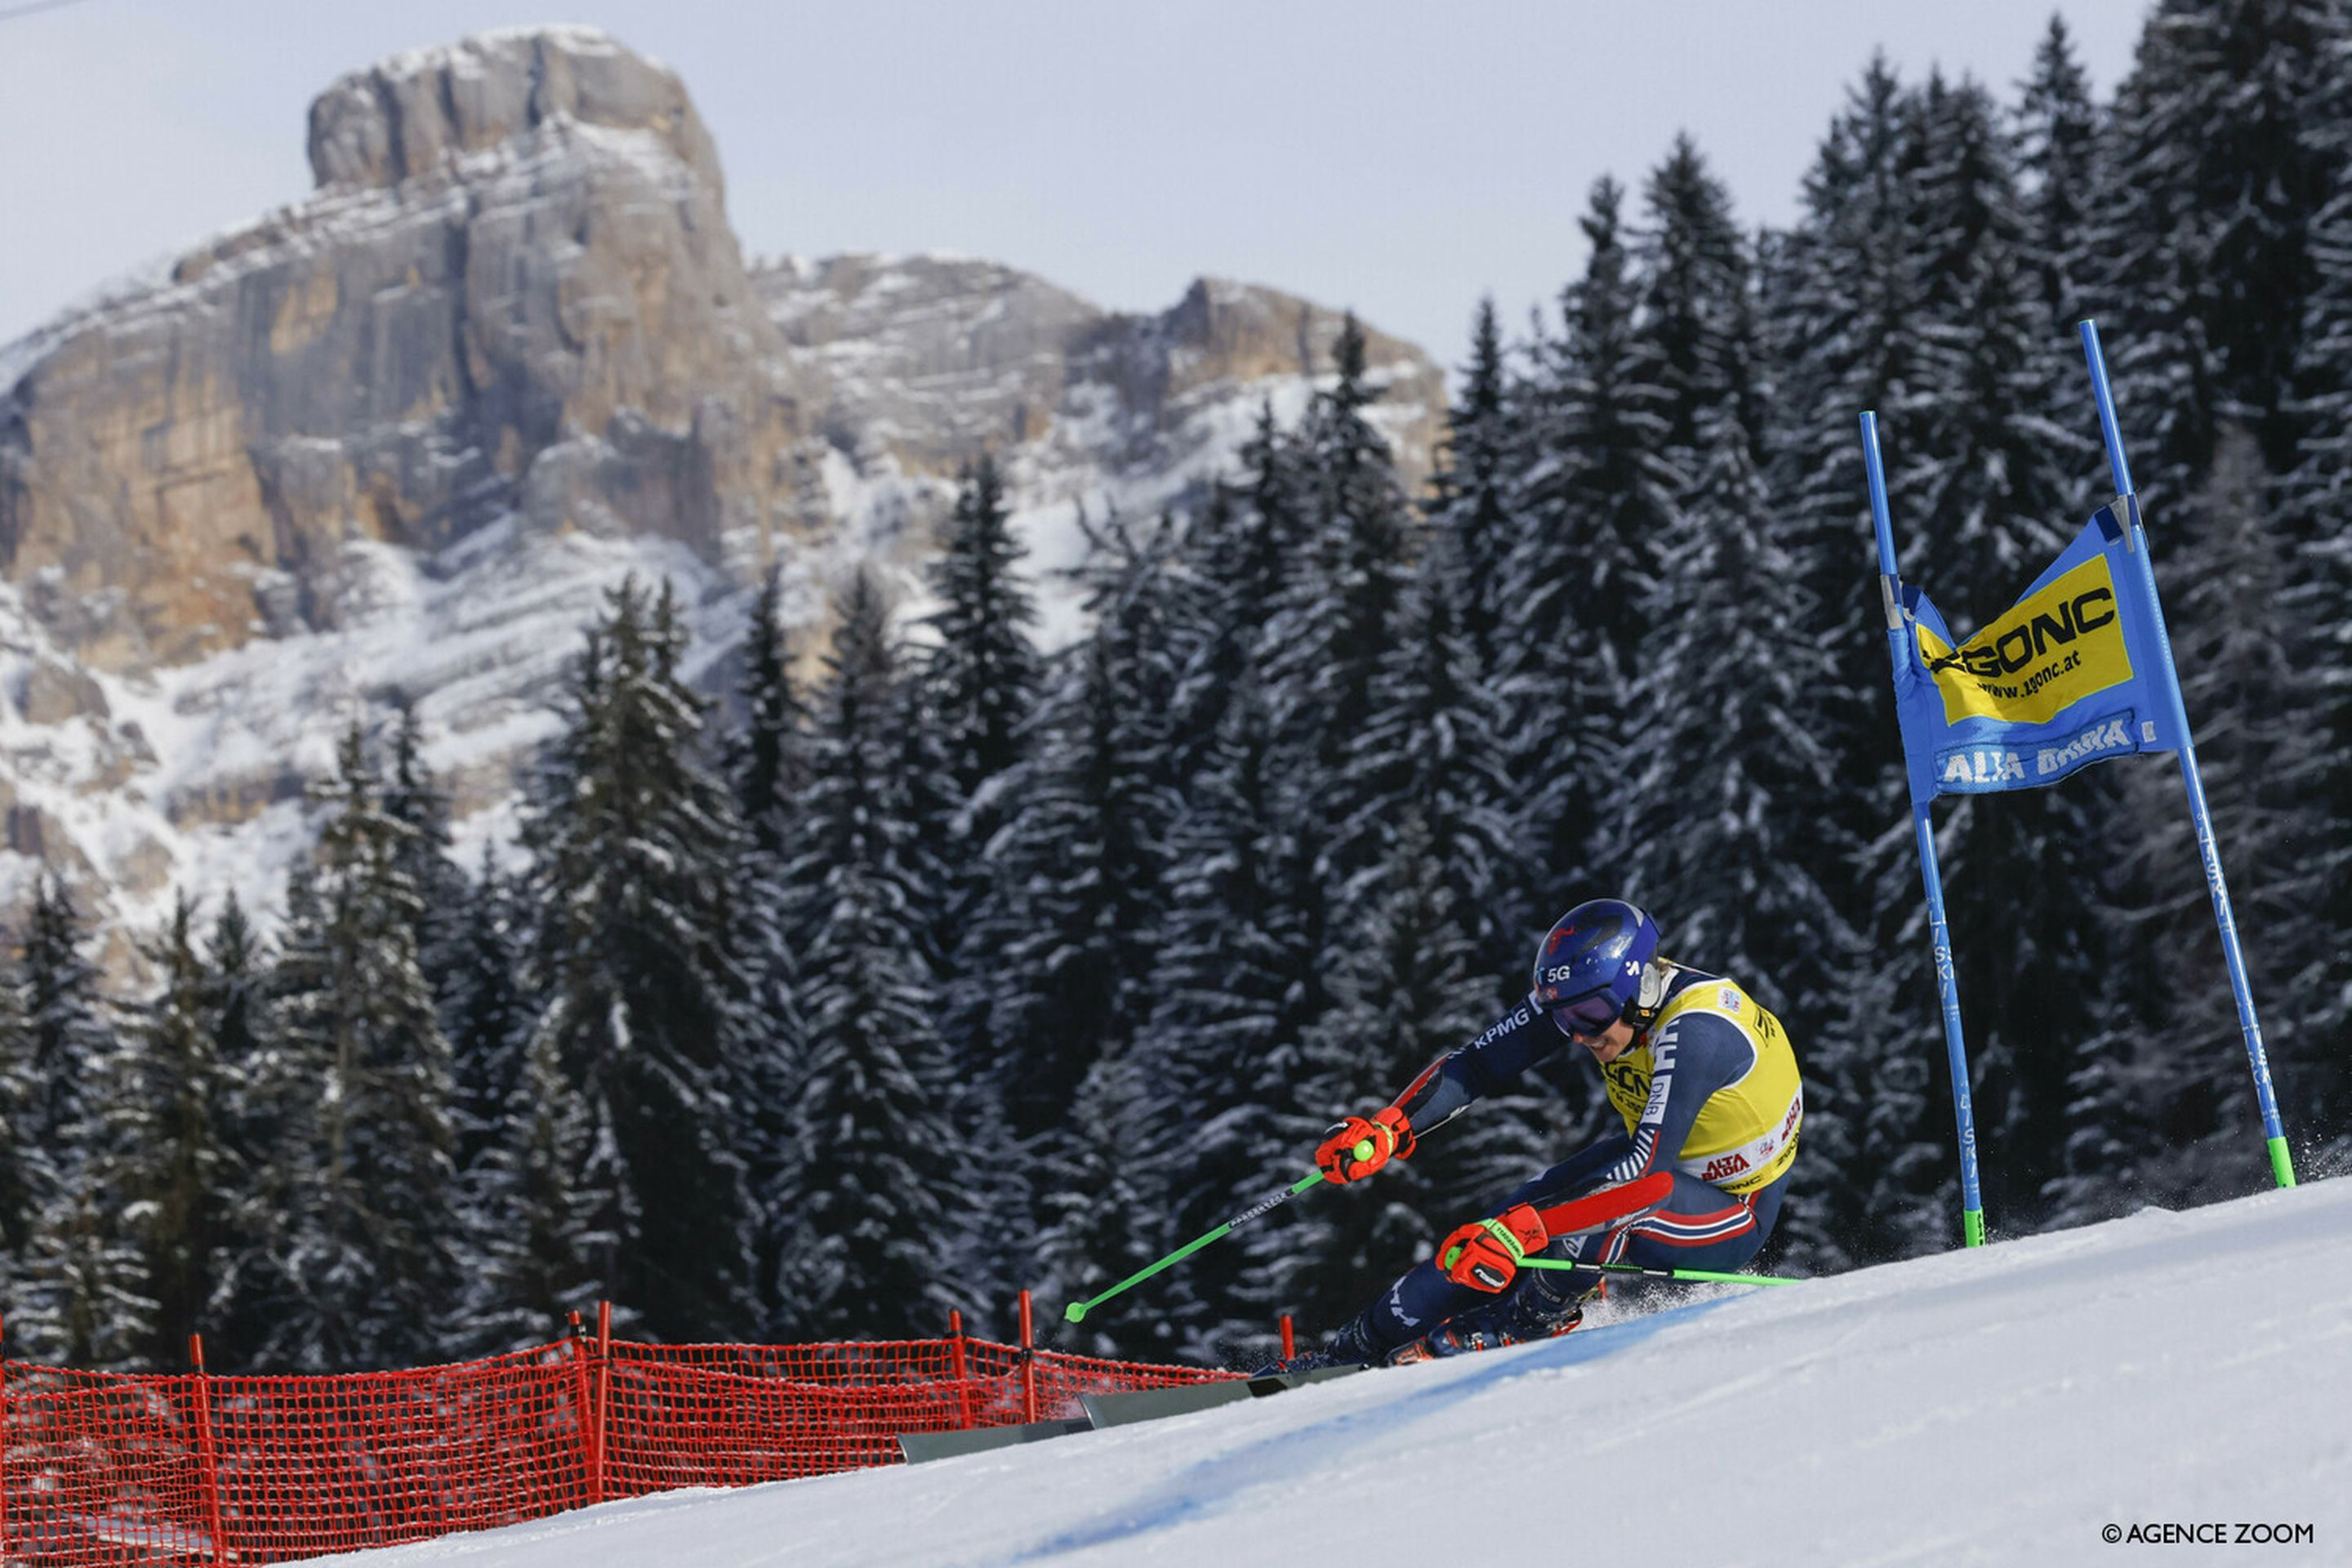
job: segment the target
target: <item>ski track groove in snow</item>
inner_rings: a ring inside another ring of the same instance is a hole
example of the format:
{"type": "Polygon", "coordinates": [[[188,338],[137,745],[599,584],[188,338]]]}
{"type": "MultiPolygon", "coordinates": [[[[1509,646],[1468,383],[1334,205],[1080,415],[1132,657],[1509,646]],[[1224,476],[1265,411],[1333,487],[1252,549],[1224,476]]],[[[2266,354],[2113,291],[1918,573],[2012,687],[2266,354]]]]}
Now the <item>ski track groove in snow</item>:
{"type": "Polygon", "coordinates": [[[1120,1507],[1116,1516],[1061,1534],[1009,1558],[992,1560],[988,1568],[1005,1568],[1123,1541],[1159,1531],[1192,1517],[1228,1511],[1252,1492],[1299,1474],[1302,1468],[1292,1457],[1304,1448],[1312,1456],[1399,1434],[1402,1427],[1486,1392],[1498,1383],[1576,1366],[1622,1351],[1720,1303],[1710,1300],[1532,1346],[1519,1357],[1489,1357],[1463,1363],[1468,1373],[1378,1407],[1349,1412],[1234,1450],[1176,1473],[1153,1492],[1120,1507]]]}

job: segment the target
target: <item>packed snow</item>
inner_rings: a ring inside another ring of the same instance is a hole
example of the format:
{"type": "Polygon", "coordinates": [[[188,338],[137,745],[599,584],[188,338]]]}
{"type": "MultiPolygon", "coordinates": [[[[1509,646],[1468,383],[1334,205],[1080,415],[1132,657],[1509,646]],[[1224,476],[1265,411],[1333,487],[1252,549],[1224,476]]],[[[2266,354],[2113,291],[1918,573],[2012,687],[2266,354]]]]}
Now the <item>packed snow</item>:
{"type": "Polygon", "coordinates": [[[634,1568],[1065,1563],[1274,1564],[1643,1562],[1672,1564],[2074,1563],[2158,1545],[2164,1563],[2352,1561],[2352,1184],[2339,1179],[2179,1214],[2151,1210],[2109,1224],[1954,1252],[1783,1289],[1744,1288],[1516,1350],[1348,1378],[1211,1412],[949,1460],[719,1492],[680,1492],[611,1504],[523,1526],[337,1559],[376,1568],[462,1561],[473,1568],[634,1568]]]}

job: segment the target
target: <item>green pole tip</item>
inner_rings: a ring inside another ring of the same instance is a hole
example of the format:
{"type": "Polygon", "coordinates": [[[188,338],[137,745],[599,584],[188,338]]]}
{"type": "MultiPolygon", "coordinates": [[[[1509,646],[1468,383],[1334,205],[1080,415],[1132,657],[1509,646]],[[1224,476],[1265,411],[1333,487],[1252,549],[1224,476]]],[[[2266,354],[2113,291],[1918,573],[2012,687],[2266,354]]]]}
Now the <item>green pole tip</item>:
{"type": "Polygon", "coordinates": [[[1065,1316],[1066,1322],[1076,1323],[1083,1320],[1087,1309],[1085,1303],[1073,1301],[1065,1308],[1065,1316]]]}
{"type": "Polygon", "coordinates": [[[1374,1142],[1370,1138],[1360,1139],[1355,1145],[1352,1152],[1354,1158],[1360,1161],[1370,1160],[1374,1151],[1374,1142]]]}

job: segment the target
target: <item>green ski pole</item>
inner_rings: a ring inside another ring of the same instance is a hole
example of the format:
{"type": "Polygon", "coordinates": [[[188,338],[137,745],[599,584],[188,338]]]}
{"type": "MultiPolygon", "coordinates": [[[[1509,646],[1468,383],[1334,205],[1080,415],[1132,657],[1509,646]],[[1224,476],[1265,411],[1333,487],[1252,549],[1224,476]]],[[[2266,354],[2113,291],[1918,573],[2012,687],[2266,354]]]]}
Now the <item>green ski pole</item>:
{"type": "Polygon", "coordinates": [[[1590,1263],[1533,1258],[1521,1259],[1517,1267],[1559,1270],[1588,1269],[1689,1282],[1717,1282],[1776,1286],[1806,1282],[1801,1278],[1704,1270],[1650,1267],[1619,1263],[1590,1263]]]}
{"type": "MultiPolygon", "coordinates": [[[[1065,1320],[1073,1324],[1080,1321],[1094,1308],[1168,1268],[1226,1236],[1235,1228],[1249,1222],[1327,1179],[1319,1170],[1250,1205],[1230,1219],[1088,1300],[1069,1303],[1065,1310],[1065,1320]]],[[[1367,1139],[1357,1144],[1357,1158],[1368,1159],[1371,1152],[1371,1140],[1367,1139]]]]}

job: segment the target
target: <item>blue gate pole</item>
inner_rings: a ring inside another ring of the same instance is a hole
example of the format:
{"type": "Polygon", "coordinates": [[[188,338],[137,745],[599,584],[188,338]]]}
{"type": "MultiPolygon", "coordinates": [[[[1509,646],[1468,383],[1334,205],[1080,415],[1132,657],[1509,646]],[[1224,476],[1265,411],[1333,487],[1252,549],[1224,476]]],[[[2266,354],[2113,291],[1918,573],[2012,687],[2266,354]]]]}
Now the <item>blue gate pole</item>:
{"type": "MultiPolygon", "coordinates": [[[[1913,802],[1915,826],[1929,917],[1932,951],[1936,968],[1953,1097],[1960,1166],[1964,1245],[1983,1246],[1985,1230],[1964,1033],[1933,828],[1931,797],[1913,802]]],[[[1910,658],[1908,628],[1901,607],[1900,588],[1874,413],[1867,410],[1859,416],[1876,540],[1890,658],[1899,671],[1910,658]]]]}
{"type": "Polygon", "coordinates": [[[2125,456],[2095,322],[2085,318],[2078,329],[2094,386],[2101,427],[2116,496],[2123,500],[2147,603],[2153,612],[2156,639],[2164,666],[2160,686],[2179,742],[2179,757],[2200,855],[2222,944],[2226,966],[2252,1073],[2273,1172],[2278,1187],[2296,1184],[2291,1155],[2276,1107],[2273,1087],[2206,800],[2175,661],[2158,592],[2146,535],[2125,456]]]}

